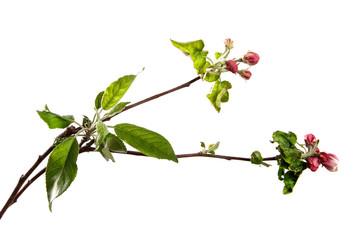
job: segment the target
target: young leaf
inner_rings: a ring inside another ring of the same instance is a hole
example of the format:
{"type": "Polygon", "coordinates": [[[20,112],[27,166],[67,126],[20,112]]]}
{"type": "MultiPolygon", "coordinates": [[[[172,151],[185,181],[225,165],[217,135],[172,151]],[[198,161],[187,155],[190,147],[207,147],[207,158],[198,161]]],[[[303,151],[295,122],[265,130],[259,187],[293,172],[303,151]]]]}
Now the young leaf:
{"type": "Polygon", "coordinates": [[[49,158],[46,171],[46,184],[47,194],[49,205],[49,209],[52,210],[52,204],[53,200],[65,192],[71,184],[75,178],[77,173],[77,167],[76,163],[79,152],[79,146],[77,141],[75,137],[70,137],[57,146],[52,152],[49,158]]]}
{"type": "Polygon", "coordinates": [[[214,155],[216,150],[218,149],[220,142],[217,142],[217,143],[209,145],[208,150],[207,148],[206,152],[214,155]]]}
{"type": "Polygon", "coordinates": [[[208,82],[214,82],[220,79],[221,72],[211,72],[207,71],[204,76],[204,80],[208,82]]]}
{"type": "Polygon", "coordinates": [[[261,153],[258,151],[254,151],[251,155],[251,162],[252,164],[256,164],[258,165],[262,164],[263,160],[261,153]]]}
{"type": "Polygon", "coordinates": [[[229,94],[227,90],[231,88],[232,87],[230,82],[226,81],[220,82],[221,81],[216,81],[214,86],[210,94],[207,95],[208,98],[214,107],[219,113],[221,109],[221,103],[223,102],[227,102],[229,98],[229,94]]]}
{"type": "Polygon", "coordinates": [[[194,63],[194,67],[197,71],[199,73],[197,74],[204,73],[204,68],[206,64],[206,59],[208,52],[203,50],[204,46],[204,42],[201,40],[194,41],[188,42],[177,42],[173,40],[171,40],[172,44],[179,49],[183,51],[184,54],[191,57],[194,63]]]}
{"type": "Polygon", "coordinates": [[[103,142],[109,132],[106,126],[102,121],[98,121],[97,126],[97,131],[98,135],[96,141],[96,145],[98,150],[99,147],[103,142]]]}
{"type": "Polygon", "coordinates": [[[297,139],[296,135],[292,132],[285,133],[285,132],[280,131],[276,131],[275,133],[274,131],[272,138],[273,136],[273,141],[278,143],[281,147],[285,149],[290,148],[296,144],[297,140],[297,139]]]}
{"type": "Polygon", "coordinates": [[[177,158],[170,143],[164,137],[157,133],[135,125],[131,124],[123,123],[124,124],[119,124],[115,126],[115,132],[117,136],[128,144],[135,148],[144,154],[153,157],[160,159],[166,159],[171,160],[175,162],[179,162],[177,158]]]}
{"type": "Polygon", "coordinates": [[[120,78],[116,81],[110,84],[108,88],[105,91],[102,98],[102,102],[101,105],[102,109],[107,110],[111,109],[114,105],[115,106],[124,95],[135,79],[137,75],[127,75],[125,76],[120,78]]]}
{"type": "Polygon", "coordinates": [[[105,140],[106,146],[111,150],[119,152],[127,152],[126,146],[125,145],[122,141],[121,139],[120,139],[115,135],[111,133],[108,133],[105,140]]]}
{"type": "Polygon", "coordinates": [[[179,49],[182,50],[185,55],[191,55],[197,52],[201,52],[203,50],[204,46],[204,42],[201,40],[194,41],[188,42],[179,42],[172,40],[171,39],[172,44],[179,49]]]}
{"type": "Polygon", "coordinates": [[[61,128],[65,128],[70,125],[74,121],[74,117],[71,115],[60,116],[60,115],[50,112],[47,106],[47,104],[44,111],[37,111],[38,114],[43,121],[47,123],[47,124],[50,129],[61,128]]]}
{"type": "Polygon", "coordinates": [[[109,111],[109,112],[104,115],[104,119],[106,117],[111,117],[120,112],[126,107],[126,105],[130,104],[130,102],[121,102],[117,104],[109,111]]]}
{"type": "Polygon", "coordinates": [[[284,174],[284,183],[285,185],[283,190],[283,194],[288,194],[293,192],[293,189],[298,179],[302,172],[297,172],[289,171],[284,174]]]}
{"type": "Polygon", "coordinates": [[[105,159],[107,161],[112,160],[110,161],[115,162],[113,155],[111,153],[109,148],[103,143],[99,146],[98,151],[105,159]]]}
{"type": "Polygon", "coordinates": [[[221,57],[222,53],[218,52],[215,52],[215,58],[218,59],[221,57]]]}
{"type": "Polygon", "coordinates": [[[101,91],[97,96],[95,100],[95,107],[96,109],[100,109],[101,107],[102,98],[104,93],[104,91],[101,91]]]}

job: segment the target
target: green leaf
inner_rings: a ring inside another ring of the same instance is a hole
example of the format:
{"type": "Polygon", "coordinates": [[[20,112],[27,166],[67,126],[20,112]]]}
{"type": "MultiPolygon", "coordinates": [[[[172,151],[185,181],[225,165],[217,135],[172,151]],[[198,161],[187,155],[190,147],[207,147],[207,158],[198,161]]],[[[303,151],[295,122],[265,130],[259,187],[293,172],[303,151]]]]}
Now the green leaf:
{"type": "Polygon", "coordinates": [[[215,58],[218,59],[221,57],[222,53],[218,52],[215,52],[215,58]]]}
{"type": "Polygon", "coordinates": [[[211,72],[207,71],[204,76],[204,80],[208,82],[214,82],[220,79],[221,72],[211,72]]]}
{"type": "Polygon", "coordinates": [[[209,145],[208,150],[207,148],[206,153],[209,153],[214,155],[216,150],[218,149],[220,142],[217,142],[217,143],[209,145]]]}
{"type": "Polygon", "coordinates": [[[285,185],[283,190],[283,194],[288,194],[293,192],[293,189],[298,179],[302,172],[299,172],[287,171],[284,176],[284,183],[285,185]]]}
{"type": "Polygon", "coordinates": [[[104,110],[108,110],[115,106],[124,95],[135,79],[137,75],[127,75],[125,76],[120,78],[116,81],[110,84],[108,88],[105,91],[103,95],[102,100],[101,106],[104,110]]]}
{"type": "Polygon", "coordinates": [[[97,137],[96,142],[97,150],[99,147],[103,142],[109,132],[106,126],[102,121],[98,121],[97,126],[96,124],[97,128],[97,133],[98,133],[97,137]]]}
{"type": "Polygon", "coordinates": [[[50,112],[46,104],[44,111],[37,111],[38,114],[43,121],[47,123],[47,124],[50,129],[61,128],[65,128],[70,125],[74,121],[74,117],[71,115],[67,115],[61,116],[57,114],[50,112]]]}
{"type": "Polygon", "coordinates": [[[185,55],[191,55],[197,52],[201,52],[203,50],[204,46],[204,42],[201,40],[194,41],[188,42],[179,42],[172,40],[171,39],[172,44],[179,49],[182,50],[185,55]]]}
{"type": "Polygon", "coordinates": [[[196,52],[191,55],[192,59],[194,63],[194,67],[197,71],[198,74],[201,74],[205,72],[205,70],[204,68],[206,64],[206,58],[208,54],[208,51],[203,51],[199,52],[196,52]]]}
{"type": "Polygon", "coordinates": [[[104,93],[104,91],[101,91],[97,96],[95,100],[95,107],[96,109],[100,109],[101,107],[102,98],[104,93]]]}
{"type": "Polygon", "coordinates": [[[254,151],[251,155],[251,162],[252,164],[256,164],[258,165],[262,164],[263,160],[261,153],[258,151],[254,151]]]}
{"type": "Polygon", "coordinates": [[[279,167],[278,174],[278,179],[281,181],[283,181],[285,172],[285,169],[283,167],[279,167]]]}
{"type": "Polygon", "coordinates": [[[91,121],[87,116],[83,115],[82,126],[87,127],[89,127],[91,125],[91,121]]]}
{"type": "Polygon", "coordinates": [[[173,40],[171,40],[172,44],[179,49],[183,51],[184,54],[191,57],[194,63],[194,68],[197,70],[198,74],[203,73],[204,73],[206,63],[206,59],[208,52],[203,50],[204,46],[204,42],[201,40],[194,41],[188,42],[177,42],[173,40]]]}
{"type": "Polygon", "coordinates": [[[105,140],[106,146],[111,150],[119,152],[127,152],[126,146],[125,145],[122,140],[115,135],[111,133],[108,133],[105,140]]]}
{"type": "Polygon", "coordinates": [[[170,143],[164,137],[157,133],[135,125],[131,124],[123,123],[124,124],[119,124],[115,126],[115,132],[118,137],[124,141],[144,154],[153,157],[160,159],[167,159],[175,162],[179,162],[177,158],[170,143]]]}
{"type": "Polygon", "coordinates": [[[274,142],[276,142],[281,146],[286,149],[296,145],[297,139],[296,135],[292,132],[290,132],[286,133],[281,131],[277,131],[275,132],[274,132],[272,137],[273,137],[274,142]]]}
{"type": "Polygon", "coordinates": [[[117,104],[116,104],[109,112],[104,115],[104,119],[106,117],[111,117],[121,112],[126,106],[127,105],[131,103],[129,102],[121,102],[117,104]]]}
{"type": "Polygon", "coordinates": [[[230,89],[231,89],[232,86],[230,82],[226,81],[220,82],[221,81],[216,81],[212,90],[211,89],[211,93],[207,95],[208,98],[214,107],[219,113],[221,109],[221,103],[223,102],[227,102],[229,98],[229,94],[227,90],[230,89]]]}
{"type": "Polygon", "coordinates": [[[306,169],[307,167],[307,163],[305,161],[298,159],[296,159],[290,163],[289,169],[295,172],[300,172],[306,169]]]}
{"type": "Polygon", "coordinates": [[[50,211],[52,208],[52,204],[53,200],[65,192],[71,184],[75,178],[77,173],[77,167],[76,163],[79,152],[79,146],[77,141],[75,137],[70,137],[54,148],[49,158],[46,171],[46,184],[47,194],[49,205],[50,211]]]}
{"type": "Polygon", "coordinates": [[[110,151],[110,150],[106,145],[102,143],[99,147],[97,151],[103,156],[106,161],[112,160],[110,161],[115,162],[114,158],[110,151]]]}

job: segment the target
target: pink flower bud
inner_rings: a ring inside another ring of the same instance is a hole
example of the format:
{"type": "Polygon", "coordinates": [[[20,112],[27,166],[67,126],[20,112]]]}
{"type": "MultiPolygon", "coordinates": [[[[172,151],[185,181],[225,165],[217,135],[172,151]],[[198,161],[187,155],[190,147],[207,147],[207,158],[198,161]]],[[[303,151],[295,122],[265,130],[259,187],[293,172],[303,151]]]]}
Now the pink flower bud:
{"type": "Polygon", "coordinates": [[[233,47],[233,42],[230,38],[226,38],[228,39],[225,39],[224,44],[226,48],[231,50],[233,47]]]}
{"type": "Polygon", "coordinates": [[[231,60],[229,60],[226,62],[226,66],[227,70],[233,73],[236,73],[238,70],[238,66],[235,61],[231,60]]]}
{"type": "Polygon", "coordinates": [[[308,134],[304,136],[305,143],[308,145],[309,144],[314,146],[317,142],[317,141],[316,137],[312,134],[308,134]]]}
{"type": "Polygon", "coordinates": [[[250,51],[244,55],[242,61],[243,59],[243,62],[251,66],[254,65],[256,65],[259,61],[260,58],[258,54],[253,52],[250,52],[250,51]]]}
{"type": "Polygon", "coordinates": [[[328,153],[322,152],[321,154],[320,152],[319,159],[320,163],[328,170],[332,172],[334,172],[338,171],[338,164],[339,160],[336,155],[328,153]]]}
{"type": "Polygon", "coordinates": [[[314,172],[318,169],[319,165],[319,161],[317,157],[309,157],[307,160],[307,166],[310,170],[314,172]]]}
{"type": "Polygon", "coordinates": [[[249,70],[245,69],[238,71],[239,74],[243,79],[248,80],[249,80],[252,74],[249,70]]]}

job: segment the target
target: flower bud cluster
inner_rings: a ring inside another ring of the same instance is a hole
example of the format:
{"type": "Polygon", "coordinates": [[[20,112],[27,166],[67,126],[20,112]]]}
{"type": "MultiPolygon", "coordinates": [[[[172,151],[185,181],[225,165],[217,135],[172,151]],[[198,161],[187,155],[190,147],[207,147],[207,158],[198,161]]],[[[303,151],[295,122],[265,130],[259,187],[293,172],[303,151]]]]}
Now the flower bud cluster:
{"type": "Polygon", "coordinates": [[[310,154],[312,155],[307,158],[307,166],[310,170],[314,172],[319,168],[320,164],[325,167],[328,171],[334,172],[338,171],[338,166],[339,160],[336,155],[329,153],[324,152],[320,152],[319,148],[317,148],[318,146],[318,141],[314,135],[312,134],[308,134],[304,136],[305,144],[308,150],[308,153],[312,153],[310,154]]]}
{"type": "MultiPolygon", "coordinates": [[[[241,62],[246,64],[250,66],[248,68],[257,64],[258,63],[260,58],[258,54],[254,52],[248,51],[242,58],[229,60],[225,62],[225,69],[235,74],[238,73],[243,79],[248,80],[250,79],[252,75],[251,71],[247,69],[238,70],[238,67],[241,62]]],[[[233,42],[230,38],[226,38],[224,42],[226,51],[232,50],[233,46],[233,42]]]]}

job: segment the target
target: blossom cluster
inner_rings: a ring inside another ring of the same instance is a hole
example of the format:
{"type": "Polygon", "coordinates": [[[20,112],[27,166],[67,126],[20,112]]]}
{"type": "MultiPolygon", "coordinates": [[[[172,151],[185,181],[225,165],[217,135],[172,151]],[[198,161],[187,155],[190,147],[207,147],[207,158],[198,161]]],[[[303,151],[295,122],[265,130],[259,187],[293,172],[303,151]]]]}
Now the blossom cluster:
{"type": "Polygon", "coordinates": [[[311,156],[307,158],[307,166],[310,170],[314,172],[319,168],[320,164],[326,168],[328,170],[332,172],[338,171],[338,166],[339,160],[336,155],[329,153],[324,152],[320,152],[319,148],[317,148],[318,144],[318,140],[316,138],[313,134],[308,134],[304,136],[305,144],[305,145],[308,149],[308,152],[311,153],[311,156]]]}
{"type": "MultiPolygon", "coordinates": [[[[234,59],[226,61],[226,70],[227,70],[235,74],[238,73],[243,79],[248,80],[250,79],[252,75],[251,71],[248,69],[237,70],[239,65],[241,61],[242,62],[250,66],[256,65],[259,61],[260,58],[258,54],[254,52],[250,51],[248,51],[243,57],[238,59],[234,59]]],[[[233,47],[233,42],[230,38],[226,38],[224,42],[226,50],[231,50],[233,47]]]]}

